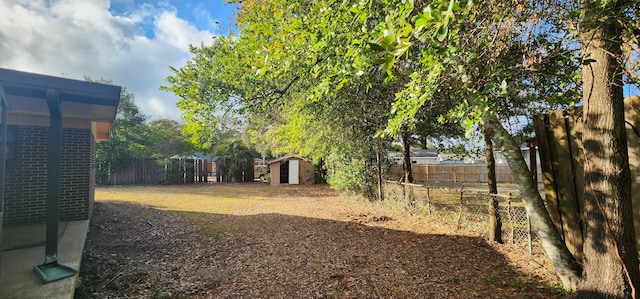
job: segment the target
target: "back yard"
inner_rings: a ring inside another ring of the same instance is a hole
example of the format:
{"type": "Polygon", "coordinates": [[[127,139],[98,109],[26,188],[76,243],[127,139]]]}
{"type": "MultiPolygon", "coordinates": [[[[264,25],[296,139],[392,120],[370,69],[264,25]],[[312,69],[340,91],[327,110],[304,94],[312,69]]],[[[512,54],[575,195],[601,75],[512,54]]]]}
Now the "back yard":
{"type": "Polygon", "coordinates": [[[489,243],[484,239],[452,228],[434,219],[410,216],[383,204],[373,204],[360,199],[341,196],[326,186],[285,186],[275,187],[262,184],[200,184],[202,185],[97,188],[96,201],[81,269],[81,286],[76,293],[76,298],[146,297],[151,298],[313,298],[541,298],[558,297],[557,281],[544,257],[528,255],[523,249],[489,243]]]}

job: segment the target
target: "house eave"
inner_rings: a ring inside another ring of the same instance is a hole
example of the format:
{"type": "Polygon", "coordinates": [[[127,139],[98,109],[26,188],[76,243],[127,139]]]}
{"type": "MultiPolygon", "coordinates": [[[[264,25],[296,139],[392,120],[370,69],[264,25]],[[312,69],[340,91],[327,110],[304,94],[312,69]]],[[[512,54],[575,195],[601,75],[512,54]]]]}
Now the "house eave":
{"type": "Polygon", "coordinates": [[[75,119],[99,122],[106,122],[111,123],[115,117],[120,99],[121,87],[98,83],[43,75],[0,68],[0,88],[4,94],[4,98],[10,107],[9,114],[18,116],[49,117],[49,112],[46,105],[47,91],[52,89],[57,90],[61,103],[62,116],[67,119],[75,119]]]}

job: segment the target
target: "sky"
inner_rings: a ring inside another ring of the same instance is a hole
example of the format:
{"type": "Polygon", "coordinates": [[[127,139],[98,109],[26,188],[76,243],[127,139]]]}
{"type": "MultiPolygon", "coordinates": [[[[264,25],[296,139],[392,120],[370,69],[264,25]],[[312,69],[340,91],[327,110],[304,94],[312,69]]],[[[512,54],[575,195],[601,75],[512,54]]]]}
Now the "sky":
{"type": "Polygon", "coordinates": [[[81,80],[86,76],[96,79],[110,79],[117,85],[122,86],[135,95],[135,100],[141,111],[152,119],[167,118],[181,121],[181,115],[175,104],[177,97],[171,93],[160,89],[160,85],[166,85],[165,78],[171,74],[169,66],[180,68],[191,57],[188,51],[189,45],[210,45],[214,36],[226,34],[232,27],[232,15],[235,7],[224,3],[223,0],[0,0],[0,68],[5,68],[81,80]]]}

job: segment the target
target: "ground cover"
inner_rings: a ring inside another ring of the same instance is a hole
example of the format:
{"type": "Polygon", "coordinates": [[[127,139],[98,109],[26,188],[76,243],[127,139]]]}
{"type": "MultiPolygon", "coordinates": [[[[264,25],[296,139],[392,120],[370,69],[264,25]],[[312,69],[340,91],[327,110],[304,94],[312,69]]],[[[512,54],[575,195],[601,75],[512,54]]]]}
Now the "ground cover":
{"type": "Polygon", "coordinates": [[[529,255],[520,249],[498,244],[490,244],[484,239],[433,220],[408,215],[400,210],[356,198],[341,196],[326,186],[270,186],[263,184],[200,184],[202,185],[98,188],[81,270],[81,286],[76,293],[76,298],[345,298],[545,298],[558,297],[557,283],[545,258],[529,255]]]}

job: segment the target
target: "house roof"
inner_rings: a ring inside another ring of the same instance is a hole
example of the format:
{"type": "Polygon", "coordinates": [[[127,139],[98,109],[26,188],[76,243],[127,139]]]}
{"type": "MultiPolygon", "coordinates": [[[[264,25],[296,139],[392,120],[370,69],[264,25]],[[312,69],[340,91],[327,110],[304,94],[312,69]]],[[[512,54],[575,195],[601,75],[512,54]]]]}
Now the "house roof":
{"type": "Polygon", "coordinates": [[[9,113],[13,115],[36,116],[50,116],[47,104],[47,93],[51,90],[56,90],[59,96],[62,114],[63,118],[73,118],[101,122],[111,123],[115,117],[120,98],[121,87],[97,83],[57,77],[0,68],[0,92],[4,93],[9,105],[9,113]]]}
{"type": "Polygon", "coordinates": [[[287,156],[281,157],[267,162],[267,164],[271,164],[277,162],[288,160],[292,158],[304,160],[302,161],[309,161],[308,159],[294,155],[289,155],[287,156]]]}
{"type": "Polygon", "coordinates": [[[169,158],[169,159],[178,160],[186,160],[184,159],[198,160],[201,158],[195,155],[174,155],[170,157],[169,158]]]}
{"type": "Polygon", "coordinates": [[[205,154],[202,152],[195,152],[197,153],[192,154],[200,159],[210,160],[214,158],[211,154],[205,154]]]}
{"type": "Polygon", "coordinates": [[[435,151],[427,149],[420,149],[422,150],[415,151],[411,153],[411,157],[415,157],[432,158],[437,158],[438,156],[438,155],[435,151]]]}

